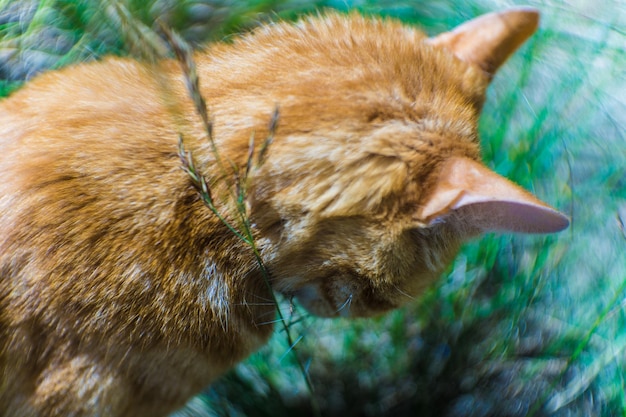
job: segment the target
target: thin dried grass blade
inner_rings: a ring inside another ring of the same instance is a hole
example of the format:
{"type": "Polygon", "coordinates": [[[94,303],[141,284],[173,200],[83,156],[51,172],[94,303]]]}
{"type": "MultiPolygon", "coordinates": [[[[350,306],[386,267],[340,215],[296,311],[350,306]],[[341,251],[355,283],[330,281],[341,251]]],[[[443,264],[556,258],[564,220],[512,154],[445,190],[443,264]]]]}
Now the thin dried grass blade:
{"type": "Polygon", "coordinates": [[[105,8],[108,4],[107,10],[114,15],[113,17],[119,19],[120,31],[133,56],[138,57],[153,62],[160,60],[168,55],[168,50],[167,46],[157,34],[132,14],[126,6],[115,0],[109,0],[104,2],[105,8]]]}
{"type": "Polygon", "coordinates": [[[250,172],[253,164],[254,150],[255,143],[254,132],[253,132],[250,137],[249,142],[248,152],[245,172],[244,179],[247,179],[250,172]]]}
{"type": "Polygon", "coordinates": [[[268,135],[262,145],[258,155],[257,162],[257,167],[261,167],[265,161],[267,152],[268,152],[269,148],[273,142],[278,125],[280,114],[279,108],[280,107],[276,106],[273,113],[269,124],[269,128],[268,135]]]}
{"type": "Polygon", "coordinates": [[[213,205],[213,201],[210,189],[204,176],[197,171],[193,157],[190,151],[186,151],[182,137],[179,134],[179,139],[178,152],[182,169],[187,173],[193,184],[200,194],[204,202],[210,207],[213,205]]]}
{"type": "Polygon", "coordinates": [[[209,117],[206,102],[200,92],[199,82],[199,78],[197,74],[195,62],[193,58],[193,52],[189,44],[176,33],[169,28],[164,24],[160,22],[160,27],[169,44],[172,49],[181,68],[184,76],[186,85],[197,112],[200,115],[208,137],[211,142],[213,142],[213,129],[212,122],[209,117]]]}

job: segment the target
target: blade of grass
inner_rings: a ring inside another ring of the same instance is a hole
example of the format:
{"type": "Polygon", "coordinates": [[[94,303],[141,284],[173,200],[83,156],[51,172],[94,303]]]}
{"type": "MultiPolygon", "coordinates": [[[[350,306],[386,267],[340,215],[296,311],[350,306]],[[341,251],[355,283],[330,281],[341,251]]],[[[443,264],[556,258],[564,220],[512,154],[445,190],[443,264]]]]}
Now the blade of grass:
{"type": "MultiPolygon", "coordinates": [[[[283,328],[289,349],[287,353],[292,352],[310,395],[312,411],[314,416],[320,416],[320,409],[315,397],[313,385],[306,368],[299,356],[296,349],[296,344],[301,340],[302,336],[295,340],[291,334],[290,328],[279,307],[278,301],[271,285],[271,276],[264,263],[254,237],[249,217],[246,208],[246,186],[254,155],[254,141],[252,136],[249,146],[248,157],[243,177],[236,166],[231,163],[234,172],[236,192],[233,199],[241,222],[240,230],[232,224],[222,215],[214,204],[210,189],[204,176],[196,167],[191,151],[185,149],[181,134],[179,138],[179,153],[184,169],[188,174],[205,204],[231,232],[245,243],[251,249],[276,308],[278,319],[283,328]]],[[[175,54],[185,78],[188,91],[194,103],[196,111],[201,118],[216,162],[224,176],[226,172],[224,165],[213,136],[212,122],[209,117],[206,102],[200,91],[199,80],[192,54],[191,49],[185,41],[168,28],[162,23],[161,27],[175,54]]],[[[263,143],[257,159],[257,168],[264,162],[267,152],[273,141],[278,124],[279,112],[277,107],[270,120],[268,135],[263,143]]]]}

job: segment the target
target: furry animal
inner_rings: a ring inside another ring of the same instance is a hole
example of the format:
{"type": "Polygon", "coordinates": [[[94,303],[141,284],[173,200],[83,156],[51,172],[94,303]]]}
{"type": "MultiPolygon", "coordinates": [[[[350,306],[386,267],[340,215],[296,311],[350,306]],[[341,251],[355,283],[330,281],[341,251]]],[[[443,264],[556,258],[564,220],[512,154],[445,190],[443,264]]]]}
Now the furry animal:
{"type": "MultiPolygon", "coordinates": [[[[208,181],[218,210],[230,221],[236,222],[236,207],[228,196],[232,172],[220,172],[203,126],[186,89],[179,64],[171,59],[152,64],[110,57],[100,62],[83,64],[39,76],[0,105],[0,416],[165,416],[263,344],[271,334],[273,313],[270,291],[249,247],[240,240],[204,205],[188,174],[181,169],[177,142],[181,135],[208,181]]],[[[262,260],[271,274],[271,289],[292,297],[319,316],[370,316],[401,306],[437,278],[463,241],[483,231],[556,232],[568,226],[567,218],[480,163],[477,122],[489,81],[506,58],[536,30],[539,15],[534,9],[519,8],[482,16],[434,38],[393,21],[335,14],[266,26],[229,44],[219,44],[195,55],[202,94],[210,105],[216,144],[228,167],[246,165],[250,136],[265,137],[274,107],[280,106],[280,124],[263,164],[251,170],[247,180],[247,211],[262,260]]]]}

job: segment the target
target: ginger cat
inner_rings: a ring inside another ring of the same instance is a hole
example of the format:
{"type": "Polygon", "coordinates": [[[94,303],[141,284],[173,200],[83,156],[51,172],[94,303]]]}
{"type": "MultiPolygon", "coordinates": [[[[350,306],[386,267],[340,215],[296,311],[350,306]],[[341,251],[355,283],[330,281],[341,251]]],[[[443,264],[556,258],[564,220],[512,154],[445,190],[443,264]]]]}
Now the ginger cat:
{"type": "MultiPolygon", "coordinates": [[[[251,249],[234,236],[201,201],[177,154],[181,134],[216,195],[227,193],[228,181],[218,170],[202,124],[185,87],[179,64],[169,59],[152,65],[127,59],[111,58],[41,75],[0,104],[0,416],[163,416],[171,412],[269,339],[275,308],[251,249]]],[[[399,307],[436,279],[463,241],[483,231],[556,232],[568,226],[567,218],[481,164],[476,125],[490,79],[506,58],[536,30],[539,15],[534,9],[518,8],[480,17],[434,38],[396,22],[335,14],[263,27],[231,44],[216,45],[195,55],[202,93],[210,106],[216,143],[223,158],[243,167],[247,160],[249,136],[264,137],[275,105],[280,107],[279,129],[263,163],[249,174],[246,203],[260,253],[271,274],[272,289],[294,297],[312,313],[323,316],[368,316],[399,307]]],[[[229,219],[235,218],[232,201],[216,197],[219,210],[229,219]]]]}

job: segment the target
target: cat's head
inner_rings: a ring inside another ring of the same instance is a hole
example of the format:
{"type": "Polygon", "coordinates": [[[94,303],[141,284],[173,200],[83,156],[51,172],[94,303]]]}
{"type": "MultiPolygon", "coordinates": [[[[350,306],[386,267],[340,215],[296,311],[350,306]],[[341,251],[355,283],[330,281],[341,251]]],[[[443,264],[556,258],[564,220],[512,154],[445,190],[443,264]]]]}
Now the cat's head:
{"type": "Polygon", "coordinates": [[[275,289],[300,301],[310,312],[323,316],[365,316],[399,307],[431,283],[451,261],[463,241],[484,231],[555,232],[568,226],[567,218],[514,184],[488,169],[480,161],[477,122],[489,81],[503,62],[537,29],[538,13],[533,9],[519,8],[480,17],[432,39],[394,22],[364,19],[358,16],[330,16],[304,21],[294,27],[280,25],[260,35],[267,44],[274,40],[283,57],[279,75],[267,80],[281,110],[280,125],[266,161],[257,171],[250,187],[251,218],[259,233],[259,243],[275,289]]]}

